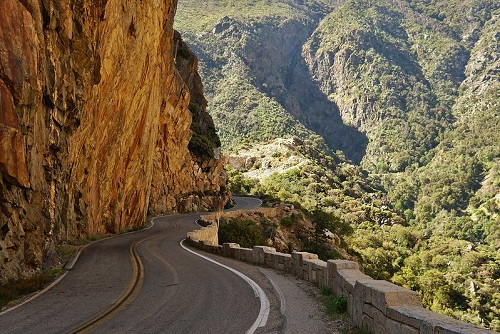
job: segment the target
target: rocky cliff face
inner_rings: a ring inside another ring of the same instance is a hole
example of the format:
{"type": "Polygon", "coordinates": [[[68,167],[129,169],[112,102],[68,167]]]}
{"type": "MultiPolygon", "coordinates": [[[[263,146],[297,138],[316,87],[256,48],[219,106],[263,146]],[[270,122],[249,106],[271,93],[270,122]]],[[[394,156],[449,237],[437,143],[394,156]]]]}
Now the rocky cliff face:
{"type": "MultiPolygon", "coordinates": [[[[173,52],[175,65],[179,75],[175,80],[181,80],[187,87],[190,94],[190,99],[182,99],[182,112],[173,113],[162,113],[160,120],[160,135],[158,139],[154,170],[170,172],[166,173],[155,173],[153,176],[150,211],[156,214],[162,213],[166,210],[181,211],[189,211],[208,210],[222,208],[228,199],[229,192],[226,187],[224,169],[224,160],[220,152],[220,142],[215,130],[213,120],[206,110],[207,102],[203,94],[203,88],[200,75],[198,73],[198,60],[181,38],[179,33],[175,31],[173,52]],[[182,142],[179,142],[179,130],[183,133],[182,142]]],[[[177,86],[186,89],[183,85],[177,86]]]]}
{"type": "Polygon", "coordinates": [[[195,96],[201,95],[201,85],[186,84],[183,79],[196,76],[196,62],[192,56],[191,66],[181,68],[182,76],[176,67],[173,22],[176,6],[176,0],[132,2],[123,0],[76,1],[62,0],[1,0],[0,13],[5,13],[0,22],[0,281],[28,274],[43,267],[59,241],[70,241],[94,234],[114,233],[143,224],[149,209],[154,213],[211,208],[221,206],[227,197],[221,176],[222,162],[215,154],[203,159],[187,148],[191,138],[190,88],[195,96]]]}

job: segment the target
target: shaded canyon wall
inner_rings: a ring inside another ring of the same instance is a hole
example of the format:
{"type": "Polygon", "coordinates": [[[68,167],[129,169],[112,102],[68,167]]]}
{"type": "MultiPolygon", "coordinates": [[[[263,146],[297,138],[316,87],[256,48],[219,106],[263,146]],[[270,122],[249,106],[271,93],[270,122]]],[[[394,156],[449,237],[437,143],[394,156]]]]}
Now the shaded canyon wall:
{"type": "Polygon", "coordinates": [[[217,208],[225,203],[228,196],[222,171],[223,162],[217,154],[201,155],[188,149],[191,137],[190,88],[193,96],[202,95],[201,84],[186,84],[182,78],[196,77],[196,59],[193,54],[186,53],[188,66],[176,69],[173,21],[177,2],[173,0],[128,1],[124,0],[1,0],[0,8],[0,281],[31,274],[49,265],[58,242],[78,240],[92,234],[115,233],[141,225],[149,212],[158,213],[217,208]]]}

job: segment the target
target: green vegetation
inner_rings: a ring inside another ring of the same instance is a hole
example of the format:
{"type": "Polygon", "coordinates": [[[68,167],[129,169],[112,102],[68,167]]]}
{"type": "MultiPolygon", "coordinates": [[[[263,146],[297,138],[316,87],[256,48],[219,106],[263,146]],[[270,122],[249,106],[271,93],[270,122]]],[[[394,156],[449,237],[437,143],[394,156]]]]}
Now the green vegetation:
{"type": "Polygon", "coordinates": [[[221,219],[220,224],[218,238],[219,236],[219,243],[222,244],[227,242],[238,243],[242,247],[251,248],[256,245],[267,245],[267,238],[265,237],[263,229],[252,220],[231,220],[221,219]]]}
{"type": "Polygon", "coordinates": [[[327,307],[327,313],[330,314],[341,313],[345,313],[347,310],[347,300],[345,297],[341,296],[336,296],[328,298],[327,307]]]}
{"type": "Polygon", "coordinates": [[[345,112],[364,118],[361,126],[368,132],[369,142],[362,164],[364,168],[373,172],[403,172],[407,166],[418,163],[428,150],[436,146],[440,134],[449,123],[449,115],[440,104],[435,91],[422,71],[419,60],[415,55],[405,27],[406,21],[405,15],[391,4],[385,1],[347,1],[342,7],[328,15],[309,40],[305,48],[314,61],[320,61],[323,54],[336,50],[338,55],[348,59],[349,71],[341,74],[319,71],[314,74],[326,82],[321,90],[345,112]]]}
{"type": "Polygon", "coordinates": [[[402,285],[420,292],[424,306],[436,311],[455,317],[460,317],[470,322],[475,322],[474,318],[480,317],[487,320],[492,328],[498,328],[499,294],[500,285],[498,281],[500,270],[500,256],[498,252],[491,248],[481,245],[475,245],[466,241],[440,237],[432,237],[427,240],[421,242],[415,249],[414,253],[404,259],[400,270],[394,276],[394,281],[402,285]]]}
{"type": "MultiPolygon", "coordinates": [[[[327,315],[333,319],[340,319],[346,314],[347,310],[347,299],[342,296],[337,296],[333,294],[331,288],[324,286],[320,288],[320,299],[324,306],[326,311],[327,315]]],[[[341,333],[346,334],[370,334],[371,332],[357,328],[346,328],[341,331],[341,333]]]]}
{"type": "Polygon", "coordinates": [[[287,135],[293,135],[306,138],[312,135],[303,125],[286,112],[278,102],[259,91],[248,81],[248,74],[244,75],[230,66],[225,66],[222,70],[224,76],[217,88],[210,109],[211,114],[216,122],[225,124],[224,131],[219,132],[223,147],[235,147],[244,140],[257,141],[267,141],[287,135]]]}
{"type": "MultiPolygon", "coordinates": [[[[493,0],[343,1],[335,8],[323,1],[210,1],[201,5],[196,0],[186,0],[179,4],[177,26],[199,55],[209,103],[208,110],[213,115],[225,152],[236,152],[281,138],[298,137],[296,150],[279,149],[256,154],[252,168],[228,168],[229,184],[234,193],[258,195],[291,203],[311,213],[323,212],[333,217],[341,245],[359,259],[365,271],[375,278],[391,280],[420,292],[427,308],[495,330],[500,330],[499,262],[500,238],[500,126],[499,45],[498,40],[500,4],[493,0]],[[285,167],[269,173],[269,169],[280,164],[285,167]],[[343,122],[352,127],[350,132],[343,122]]],[[[307,248],[319,252],[315,232],[323,231],[320,218],[317,228],[304,235],[307,248]]],[[[279,225],[286,226],[292,222],[286,218],[279,225]]]]}
{"type": "MultiPolygon", "coordinates": [[[[346,163],[344,157],[331,153],[327,155],[321,150],[322,146],[314,141],[308,140],[302,141],[295,139],[282,154],[289,157],[280,161],[281,157],[269,159],[271,165],[288,164],[288,159],[302,161],[299,166],[291,167],[264,177],[252,178],[245,176],[246,170],[239,170],[228,167],[227,171],[229,179],[228,184],[234,194],[262,196],[268,196],[281,201],[291,203],[311,213],[318,212],[323,212],[339,218],[334,219],[342,223],[331,231],[343,235],[348,235],[351,227],[356,227],[364,222],[370,222],[376,224],[400,224],[404,222],[403,218],[396,213],[383,193],[376,184],[369,183],[359,167],[346,163]]],[[[266,151],[271,150],[265,145],[258,150],[266,151]]]]}
{"type": "Polygon", "coordinates": [[[206,113],[201,111],[201,107],[192,103],[189,106],[192,116],[191,131],[192,129],[192,136],[188,145],[189,150],[196,156],[211,159],[209,158],[214,158],[216,149],[221,147],[221,143],[214,126],[211,120],[207,122],[205,118],[206,113]]]}
{"type": "Polygon", "coordinates": [[[320,210],[316,210],[308,214],[313,224],[313,228],[309,231],[309,235],[305,239],[304,246],[301,250],[308,252],[317,254],[319,258],[325,261],[329,259],[337,259],[342,257],[337,251],[330,246],[330,237],[327,235],[326,230],[342,238],[351,233],[352,230],[350,226],[341,221],[338,217],[330,213],[320,210]]]}
{"type": "Polygon", "coordinates": [[[35,276],[29,278],[16,280],[12,280],[3,285],[0,285],[0,310],[11,302],[16,300],[23,296],[37,291],[42,289],[52,281],[56,277],[62,274],[64,272],[60,269],[55,269],[53,270],[45,271],[35,276]]]}
{"type": "Polygon", "coordinates": [[[280,21],[284,18],[299,18],[303,17],[303,13],[286,3],[286,1],[271,1],[267,0],[245,1],[223,0],[210,0],[201,2],[193,0],[179,2],[175,25],[176,29],[180,29],[185,33],[191,33],[193,34],[211,31],[218,21],[226,16],[239,19],[246,22],[259,21],[257,22],[267,21],[275,19],[280,21]]]}
{"type": "Polygon", "coordinates": [[[347,299],[342,296],[337,296],[333,295],[331,289],[328,287],[321,287],[320,292],[323,297],[323,301],[326,307],[327,314],[331,316],[336,314],[343,313],[347,312],[347,299]]]}

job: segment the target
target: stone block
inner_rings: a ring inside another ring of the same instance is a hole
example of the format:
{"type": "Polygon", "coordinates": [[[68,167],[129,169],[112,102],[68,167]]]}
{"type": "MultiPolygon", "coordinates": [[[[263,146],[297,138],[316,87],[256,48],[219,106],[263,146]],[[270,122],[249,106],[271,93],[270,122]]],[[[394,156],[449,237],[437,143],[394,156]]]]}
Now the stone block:
{"type": "Polygon", "coordinates": [[[374,309],[373,315],[374,313],[373,322],[373,326],[372,330],[373,334],[389,334],[386,327],[387,325],[387,318],[385,314],[384,314],[379,310],[375,308],[374,309]]]}
{"type": "Polygon", "coordinates": [[[303,278],[304,276],[304,270],[303,266],[304,264],[304,260],[311,259],[318,259],[318,255],[306,252],[296,252],[296,251],[292,253],[292,273],[299,278],[303,278]]]}
{"type": "Polygon", "coordinates": [[[332,270],[337,271],[341,269],[354,269],[359,270],[359,265],[357,262],[345,260],[328,260],[327,263],[328,263],[328,267],[332,270]]]}
{"type": "Polygon", "coordinates": [[[246,262],[252,262],[253,260],[253,254],[252,249],[248,248],[241,248],[241,259],[239,260],[246,262]]]}
{"type": "Polygon", "coordinates": [[[314,262],[313,262],[309,260],[304,260],[302,264],[302,276],[304,280],[313,282],[313,272],[314,262]]]}
{"type": "Polygon", "coordinates": [[[362,328],[362,319],[363,313],[364,315],[363,308],[364,302],[360,299],[355,299],[353,295],[349,294],[344,290],[343,289],[343,294],[340,294],[345,297],[347,301],[347,311],[351,319],[353,325],[359,328],[362,328]]]}
{"type": "Polygon", "coordinates": [[[323,267],[326,271],[327,262],[317,259],[306,259],[308,260],[304,260],[304,264],[307,264],[307,268],[310,281],[318,283],[320,285],[322,284],[321,273],[323,267]]]}
{"type": "Polygon", "coordinates": [[[224,243],[223,246],[223,255],[227,257],[234,257],[234,249],[240,247],[240,245],[236,243],[224,243]]]}
{"type": "Polygon", "coordinates": [[[215,248],[215,253],[218,254],[222,255],[223,253],[223,249],[222,245],[218,245],[216,249],[215,248]]]}
{"type": "Polygon", "coordinates": [[[337,271],[337,284],[347,291],[348,293],[353,294],[353,290],[356,282],[363,280],[364,281],[372,281],[373,279],[356,269],[342,269],[337,271]]]}
{"type": "Polygon", "coordinates": [[[480,328],[468,323],[453,319],[443,315],[433,312],[422,307],[414,306],[394,306],[388,308],[387,314],[389,318],[401,323],[412,328],[418,328],[421,334],[493,334],[495,332],[480,328]]]}
{"type": "Polygon", "coordinates": [[[277,269],[280,257],[279,256],[280,253],[276,252],[278,253],[271,253],[271,263],[268,263],[267,265],[272,268],[277,269]]]}
{"type": "Polygon", "coordinates": [[[232,254],[231,255],[233,256],[230,256],[236,260],[241,261],[241,248],[233,248],[235,249],[231,249],[232,254]]]}
{"type": "Polygon", "coordinates": [[[276,253],[277,265],[276,269],[282,270],[286,272],[290,272],[291,266],[291,261],[292,259],[291,254],[281,253],[276,253]]]}
{"type": "Polygon", "coordinates": [[[432,312],[438,316],[432,318],[429,322],[425,321],[423,322],[429,324],[433,331],[434,334],[492,334],[496,332],[477,327],[471,324],[464,322],[439,314],[432,312]]]}
{"type": "Polygon", "coordinates": [[[253,249],[253,262],[255,263],[264,264],[265,262],[265,254],[268,253],[272,253],[276,252],[275,248],[271,247],[263,246],[254,246],[253,249]]]}
{"type": "Polygon", "coordinates": [[[421,306],[413,306],[409,307],[405,306],[390,306],[387,310],[387,317],[398,322],[417,328],[421,328],[423,320],[427,315],[426,314],[431,311],[425,309],[421,306]]]}
{"type": "Polygon", "coordinates": [[[387,314],[387,308],[391,306],[421,306],[421,301],[418,293],[408,289],[401,287],[389,282],[381,280],[358,280],[355,284],[356,293],[361,292],[364,302],[372,305],[384,314],[387,314]]]}
{"type": "Polygon", "coordinates": [[[390,319],[387,319],[386,326],[386,333],[389,334],[418,334],[421,332],[417,329],[409,326],[390,319]]]}
{"type": "Polygon", "coordinates": [[[354,326],[371,332],[373,327],[374,327],[374,320],[365,314],[364,314],[361,316],[362,317],[357,319],[351,318],[352,324],[354,326]],[[362,325],[357,325],[358,323],[362,325]]]}
{"type": "Polygon", "coordinates": [[[305,252],[300,252],[294,251],[291,256],[295,259],[299,261],[299,262],[301,266],[304,260],[314,259],[318,259],[318,255],[316,254],[305,252]]]}
{"type": "Polygon", "coordinates": [[[375,314],[377,310],[373,305],[367,303],[363,303],[362,307],[361,308],[363,313],[367,315],[373,319],[374,317],[375,319],[375,314]]]}
{"type": "Polygon", "coordinates": [[[281,271],[286,272],[287,270],[284,263],[276,263],[274,269],[281,271]]]}
{"type": "Polygon", "coordinates": [[[291,255],[289,258],[285,259],[285,270],[287,273],[291,273],[292,271],[292,260],[291,255]]]}
{"type": "Polygon", "coordinates": [[[207,252],[212,253],[214,253],[215,245],[209,244],[208,244],[204,246],[204,250],[207,252]]]}
{"type": "Polygon", "coordinates": [[[321,268],[321,274],[320,272],[321,278],[321,286],[329,286],[329,282],[328,271],[326,264],[325,266],[321,268]]]}
{"type": "Polygon", "coordinates": [[[275,252],[275,250],[273,247],[274,251],[274,252],[264,252],[264,262],[267,266],[272,267],[273,263],[273,255],[275,252]]]}
{"type": "Polygon", "coordinates": [[[355,262],[351,261],[343,260],[327,260],[327,275],[328,285],[332,290],[335,294],[340,295],[343,287],[343,280],[340,279],[339,270],[355,270],[359,271],[359,264],[355,262]]]}

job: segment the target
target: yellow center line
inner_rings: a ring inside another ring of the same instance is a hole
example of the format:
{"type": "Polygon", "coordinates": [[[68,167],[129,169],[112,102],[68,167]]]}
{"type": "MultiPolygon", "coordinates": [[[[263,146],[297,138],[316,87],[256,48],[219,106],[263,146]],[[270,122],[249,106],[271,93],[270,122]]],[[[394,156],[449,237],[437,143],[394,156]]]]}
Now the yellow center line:
{"type": "Polygon", "coordinates": [[[101,313],[78,327],[70,331],[69,333],[86,333],[108,321],[122,311],[124,307],[131,303],[136,297],[140,291],[144,280],[144,266],[137,252],[137,246],[142,242],[151,238],[147,238],[134,242],[129,248],[129,252],[132,269],[132,277],[127,288],[124,292],[114,303],[101,313]]]}
{"type": "MultiPolygon", "coordinates": [[[[115,302],[102,312],[69,332],[70,333],[86,333],[99,326],[100,326],[114,317],[136,298],[140,291],[144,280],[144,267],[137,251],[137,246],[141,243],[150,239],[162,237],[169,233],[161,233],[163,234],[153,236],[133,242],[129,248],[129,252],[132,269],[132,276],[126,289],[122,294],[115,302]]],[[[180,227],[178,225],[174,220],[173,222],[175,231],[180,227]]]]}

